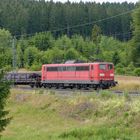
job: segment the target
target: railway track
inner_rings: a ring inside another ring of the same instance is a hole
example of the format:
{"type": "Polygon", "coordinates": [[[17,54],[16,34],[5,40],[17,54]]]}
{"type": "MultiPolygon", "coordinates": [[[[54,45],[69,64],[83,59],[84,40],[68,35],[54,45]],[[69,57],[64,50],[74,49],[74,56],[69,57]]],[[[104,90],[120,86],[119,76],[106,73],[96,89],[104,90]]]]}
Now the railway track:
{"type": "MultiPolygon", "coordinates": [[[[74,94],[78,93],[83,94],[94,94],[92,93],[100,94],[102,90],[85,89],[72,89],[68,88],[64,89],[57,89],[53,88],[49,89],[43,88],[39,89],[41,88],[32,88],[28,86],[13,86],[10,88],[18,90],[33,91],[38,91],[43,90],[47,92],[56,93],[65,95],[70,94],[74,94]]],[[[117,90],[107,90],[109,91],[113,94],[117,95],[121,95],[120,96],[125,94],[126,92],[127,91],[117,90]]],[[[127,94],[131,96],[140,96],[140,91],[128,91],[127,94]]]]}

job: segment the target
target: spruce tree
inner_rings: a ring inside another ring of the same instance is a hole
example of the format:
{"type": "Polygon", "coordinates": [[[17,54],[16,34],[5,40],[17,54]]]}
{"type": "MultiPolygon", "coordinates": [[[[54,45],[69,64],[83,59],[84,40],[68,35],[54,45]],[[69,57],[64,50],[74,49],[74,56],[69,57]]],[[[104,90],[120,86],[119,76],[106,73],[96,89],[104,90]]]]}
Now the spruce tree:
{"type": "Polygon", "coordinates": [[[7,99],[10,93],[10,86],[7,82],[3,81],[3,72],[0,72],[0,132],[2,132],[5,128],[9,122],[11,118],[7,117],[7,116],[9,112],[10,111],[5,111],[5,107],[7,99]]]}
{"type": "Polygon", "coordinates": [[[95,59],[99,59],[98,56],[99,58],[100,48],[99,44],[101,40],[101,29],[98,25],[94,25],[92,31],[91,39],[93,42],[94,44],[95,42],[96,48],[96,52],[95,53],[97,58],[95,59]]]}

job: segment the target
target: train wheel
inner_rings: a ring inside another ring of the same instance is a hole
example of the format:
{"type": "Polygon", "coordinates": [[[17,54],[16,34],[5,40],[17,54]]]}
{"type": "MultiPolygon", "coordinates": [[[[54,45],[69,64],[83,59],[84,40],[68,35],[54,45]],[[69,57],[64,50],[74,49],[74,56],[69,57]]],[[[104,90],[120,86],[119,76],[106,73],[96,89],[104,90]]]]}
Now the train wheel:
{"type": "Polygon", "coordinates": [[[81,89],[81,85],[77,85],[77,89],[81,89]]]}
{"type": "Polygon", "coordinates": [[[47,88],[46,84],[44,84],[43,87],[46,88],[47,88]]]}
{"type": "Polygon", "coordinates": [[[43,87],[39,84],[38,83],[38,88],[39,88],[43,87]]]}
{"type": "Polygon", "coordinates": [[[35,88],[34,87],[33,83],[32,85],[30,85],[31,88],[35,88]]]}
{"type": "Polygon", "coordinates": [[[59,84],[56,84],[55,87],[55,89],[58,89],[59,88],[59,84]]]}
{"type": "Polygon", "coordinates": [[[75,86],[70,86],[70,89],[73,89],[74,87],[75,86]]]}
{"type": "Polygon", "coordinates": [[[97,84],[94,89],[97,90],[101,89],[100,88],[99,84],[98,86],[97,84]]]}
{"type": "Polygon", "coordinates": [[[83,86],[82,84],[82,88],[85,90],[88,90],[89,89],[88,85],[84,84],[83,86]]]}
{"type": "Polygon", "coordinates": [[[47,86],[50,88],[52,88],[52,85],[50,84],[47,86]]]}
{"type": "Polygon", "coordinates": [[[37,88],[40,86],[37,84],[34,86],[37,88]]]}

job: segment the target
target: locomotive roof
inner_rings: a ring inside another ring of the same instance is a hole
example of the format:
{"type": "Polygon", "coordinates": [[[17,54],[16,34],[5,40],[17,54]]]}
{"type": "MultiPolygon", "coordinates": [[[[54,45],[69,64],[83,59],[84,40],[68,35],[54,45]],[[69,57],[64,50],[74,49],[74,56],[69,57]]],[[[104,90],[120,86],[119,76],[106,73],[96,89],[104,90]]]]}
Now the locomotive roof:
{"type": "Polygon", "coordinates": [[[45,64],[42,66],[69,66],[80,65],[84,65],[97,64],[114,64],[110,62],[92,62],[90,63],[77,63],[69,64],[71,63],[65,64],[45,64]]]}

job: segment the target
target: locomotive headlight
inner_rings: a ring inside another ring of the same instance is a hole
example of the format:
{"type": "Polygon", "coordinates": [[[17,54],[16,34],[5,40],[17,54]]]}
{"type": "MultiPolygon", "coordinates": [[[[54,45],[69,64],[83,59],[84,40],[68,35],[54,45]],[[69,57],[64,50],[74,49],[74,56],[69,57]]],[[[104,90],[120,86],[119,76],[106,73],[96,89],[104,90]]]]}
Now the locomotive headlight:
{"type": "Polygon", "coordinates": [[[112,74],[111,72],[110,76],[114,76],[113,72],[112,74]]]}
{"type": "Polygon", "coordinates": [[[100,73],[99,76],[104,77],[106,75],[104,73],[100,73]]]}

